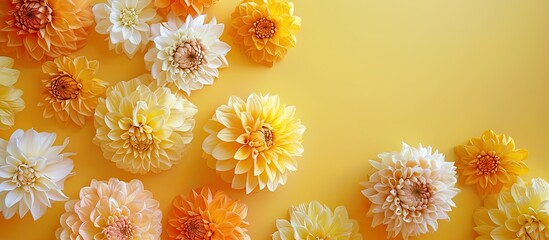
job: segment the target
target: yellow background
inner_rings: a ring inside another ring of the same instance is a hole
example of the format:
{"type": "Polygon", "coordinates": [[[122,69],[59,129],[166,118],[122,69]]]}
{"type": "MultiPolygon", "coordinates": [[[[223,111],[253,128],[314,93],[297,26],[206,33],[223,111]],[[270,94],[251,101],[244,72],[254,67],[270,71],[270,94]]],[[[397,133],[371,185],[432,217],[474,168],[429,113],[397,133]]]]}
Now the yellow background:
{"type": "MultiPolygon", "coordinates": [[[[484,0],[368,1],[295,0],[296,14],[304,19],[297,47],[290,50],[286,59],[270,68],[250,62],[237,48],[228,53],[229,68],[223,69],[214,85],[192,93],[191,100],[199,109],[194,139],[183,159],[171,169],[159,174],[133,175],[116,168],[114,164],[103,158],[99,148],[92,143],[95,130],[90,120],[83,129],[42,118],[42,108],[35,106],[41,98],[43,76],[39,65],[17,61],[16,65],[22,72],[17,86],[24,90],[25,110],[16,115],[16,127],[0,133],[5,139],[17,128],[56,132],[60,144],[65,137],[71,138],[67,151],[75,152],[75,176],[67,180],[65,192],[70,198],[77,198],[79,189],[89,184],[92,178],[104,180],[114,176],[126,181],[138,177],[160,202],[163,213],[167,212],[174,196],[210,183],[249,205],[249,232],[253,240],[269,239],[275,229],[275,219],[288,217],[287,210],[290,205],[318,200],[332,207],[345,204],[352,218],[360,221],[360,229],[365,239],[385,239],[384,227],[370,228],[371,218],[365,216],[370,203],[361,195],[359,182],[366,180],[370,168],[367,159],[375,159],[379,152],[400,150],[402,140],[416,147],[420,143],[433,146],[446,154],[448,161],[455,161],[453,147],[489,129],[514,136],[518,147],[528,149],[530,172],[523,177],[549,177],[547,138],[549,134],[549,0],[484,0]],[[246,97],[253,92],[279,94],[284,102],[297,107],[297,115],[307,128],[304,138],[305,154],[299,161],[299,170],[274,193],[265,191],[250,195],[230,189],[201,158],[201,144],[205,137],[203,125],[219,105],[224,104],[231,95],[246,97]]],[[[141,54],[131,60],[110,51],[104,37],[92,32],[88,46],[75,54],[101,61],[98,77],[113,83],[129,79],[146,72],[141,54]]],[[[438,232],[426,235],[420,239],[466,240],[474,238],[472,212],[481,203],[471,187],[460,184],[462,191],[455,199],[458,207],[451,212],[451,222],[441,221],[438,232]]],[[[35,223],[29,215],[22,219],[0,220],[0,239],[53,239],[64,204],[57,202],[35,223]]],[[[205,13],[217,16],[222,23],[230,23],[230,15],[239,0],[222,0],[205,13]]],[[[233,44],[226,31],[221,40],[233,44]]]]}

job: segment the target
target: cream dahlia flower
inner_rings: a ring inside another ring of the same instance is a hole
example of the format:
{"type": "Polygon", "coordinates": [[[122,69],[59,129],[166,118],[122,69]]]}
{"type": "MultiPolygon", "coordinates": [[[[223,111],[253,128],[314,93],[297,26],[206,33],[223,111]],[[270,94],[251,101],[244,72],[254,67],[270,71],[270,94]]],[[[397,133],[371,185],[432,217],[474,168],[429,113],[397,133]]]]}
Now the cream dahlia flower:
{"type": "Polygon", "coordinates": [[[191,91],[201,89],[205,85],[212,85],[214,81],[219,75],[218,69],[228,66],[228,64],[225,56],[230,49],[229,45],[219,40],[223,32],[224,28],[224,24],[217,24],[215,17],[208,23],[205,23],[205,15],[200,15],[195,18],[189,15],[184,23],[182,20],[173,14],[168,14],[168,21],[161,24],[152,24],[151,29],[155,45],[146,53],[145,58],[147,69],[151,71],[152,76],[162,85],[166,83],[175,83],[176,87],[190,95],[191,91]]]}
{"type": "Polygon", "coordinates": [[[118,167],[130,172],[143,174],[151,171],[156,173],[170,168],[174,163],[180,159],[186,147],[191,141],[193,137],[192,130],[195,124],[194,116],[197,111],[196,107],[189,101],[179,95],[172,93],[168,87],[158,87],[156,83],[151,83],[146,75],[132,80],[120,82],[107,90],[105,99],[101,98],[95,112],[95,126],[97,130],[93,142],[102,148],[104,157],[116,163],[118,167]]]}
{"type": "Polygon", "coordinates": [[[349,218],[345,206],[337,206],[333,212],[329,207],[316,201],[306,204],[301,204],[296,206],[292,206],[289,212],[290,216],[290,221],[283,219],[278,219],[276,223],[278,231],[272,235],[272,240],[317,240],[321,239],[354,240],[363,240],[362,236],[359,232],[359,226],[357,221],[349,218]]]}
{"type": "Polygon", "coordinates": [[[74,155],[74,153],[61,153],[69,143],[68,139],[65,139],[63,145],[59,145],[53,146],[56,137],[56,133],[38,132],[32,129],[25,131],[19,129],[14,132],[8,142],[0,138],[0,210],[5,218],[9,219],[17,213],[21,218],[27,214],[29,209],[34,220],[38,219],[45,214],[46,208],[51,206],[52,201],[65,201],[69,198],[62,192],[66,178],[70,175],[73,168],[73,162],[69,157],[74,155]]]}
{"type": "Polygon", "coordinates": [[[474,229],[479,235],[475,240],[509,240],[513,239],[524,240],[544,240],[549,239],[549,184],[544,179],[538,178],[532,179],[529,183],[525,183],[522,179],[518,178],[516,183],[512,186],[510,191],[501,192],[498,196],[494,195],[487,196],[484,201],[484,206],[475,210],[474,217],[475,226],[474,229]]]}
{"type": "Polygon", "coordinates": [[[85,187],[80,190],[80,198],[76,200],[70,200],[65,205],[65,212],[60,219],[61,226],[56,232],[57,239],[108,239],[125,240],[134,239],[147,240],[160,239],[162,214],[159,208],[159,202],[154,199],[150,191],[145,190],[141,181],[135,179],[129,182],[121,181],[112,177],[109,181],[102,181],[92,180],[90,186],[85,187]]]}
{"type": "Polygon", "coordinates": [[[420,145],[417,149],[403,143],[403,148],[401,152],[386,152],[378,155],[381,161],[369,160],[376,171],[369,177],[369,181],[361,183],[366,188],[362,192],[372,203],[369,210],[368,215],[373,216],[372,226],[375,227],[382,224],[386,225],[386,229],[389,233],[388,237],[396,237],[399,233],[405,239],[427,233],[431,230],[436,231],[438,227],[438,220],[449,220],[448,214],[455,205],[452,199],[456,196],[459,191],[455,186],[457,180],[456,175],[456,169],[452,162],[445,162],[444,155],[435,150],[434,154],[430,146],[426,148],[420,145]]]}
{"type": "Polygon", "coordinates": [[[23,93],[23,91],[12,86],[17,82],[20,72],[17,70],[12,68],[14,64],[14,60],[8,57],[0,56],[0,130],[4,130],[9,128],[14,125],[15,117],[15,113],[22,111],[25,107],[25,103],[21,97],[23,93]]]}
{"type": "Polygon", "coordinates": [[[295,118],[295,107],[282,105],[278,96],[260,95],[253,93],[244,101],[237,97],[231,97],[227,105],[220,106],[212,118],[206,123],[205,130],[209,135],[205,140],[202,146],[209,166],[217,171],[225,181],[232,182],[232,187],[236,189],[246,189],[246,194],[267,188],[271,191],[286,183],[287,178],[290,173],[297,170],[297,164],[296,157],[301,156],[304,150],[302,144],[302,137],[305,129],[300,120],[295,118]]]}
{"type": "Polygon", "coordinates": [[[103,95],[109,83],[95,77],[95,75],[98,71],[99,65],[98,61],[94,60],[90,61],[85,57],[81,56],[74,58],[63,56],[47,62],[42,65],[43,72],[48,75],[48,78],[42,80],[45,87],[44,92],[45,97],[43,101],[39,102],[38,106],[44,106],[43,117],[49,118],[55,117],[58,121],[66,121],[70,120],[79,126],[83,126],[87,118],[92,117],[98,101],[98,97],[103,95]]]}
{"type": "Polygon", "coordinates": [[[98,3],[93,7],[93,11],[97,25],[95,29],[99,34],[108,35],[109,44],[109,48],[117,53],[125,53],[129,58],[133,58],[136,53],[145,49],[149,42],[150,36],[150,24],[157,22],[161,19],[157,14],[154,8],[152,0],[109,0],[108,3],[98,3]]]}

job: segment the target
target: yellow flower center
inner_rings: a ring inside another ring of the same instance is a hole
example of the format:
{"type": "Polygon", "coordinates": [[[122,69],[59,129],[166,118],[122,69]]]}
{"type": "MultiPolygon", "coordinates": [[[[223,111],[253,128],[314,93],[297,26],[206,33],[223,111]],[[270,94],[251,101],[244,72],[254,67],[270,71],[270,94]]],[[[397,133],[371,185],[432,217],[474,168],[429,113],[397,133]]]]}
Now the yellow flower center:
{"type": "Polygon", "coordinates": [[[37,31],[46,27],[46,25],[52,21],[52,9],[48,5],[46,0],[29,0],[27,1],[21,1],[17,4],[15,9],[12,14],[14,15],[15,19],[15,25],[21,29],[32,33],[37,31]]]}
{"type": "Polygon", "coordinates": [[[252,31],[255,32],[256,37],[261,38],[259,39],[269,38],[273,37],[277,30],[276,26],[274,22],[265,18],[262,18],[253,23],[253,27],[252,31]]]}
{"type": "Polygon", "coordinates": [[[131,9],[123,9],[120,16],[120,21],[121,21],[123,25],[128,26],[132,26],[130,27],[136,26],[139,20],[139,17],[134,8],[129,8],[131,9]]]}
{"type": "Polygon", "coordinates": [[[209,239],[212,234],[209,227],[208,222],[198,215],[190,216],[180,219],[181,226],[176,229],[180,231],[180,236],[178,236],[178,239],[198,240],[202,240],[209,239]]]}
{"type": "Polygon", "coordinates": [[[149,150],[152,148],[154,141],[152,134],[153,129],[149,126],[145,125],[140,125],[138,126],[131,126],[129,130],[128,131],[128,138],[132,148],[138,152],[144,152],[149,150]]]}
{"type": "Polygon", "coordinates": [[[135,228],[126,216],[120,216],[122,217],[114,216],[109,216],[107,222],[107,226],[103,228],[102,232],[108,239],[117,240],[128,240],[132,239],[135,232],[135,228]]]}
{"type": "Polygon", "coordinates": [[[174,60],[176,65],[180,68],[187,72],[189,72],[197,69],[198,67],[206,62],[205,55],[205,48],[203,44],[196,40],[191,40],[193,41],[188,41],[181,44],[177,47],[174,53],[174,60]]]}
{"type": "Polygon", "coordinates": [[[493,174],[497,172],[497,169],[500,163],[500,157],[496,155],[495,151],[490,151],[487,153],[483,151],[478,155],[477,156],[477,161],[476,163],[477,167],[476,171],[477,175],[488,174],[493,174]]]}
{"type": "Polygon", "coordinates": [[[77,82],[74,78],[67,74],[63,73],[63,74],[57,76],[52,79],[46,86],[49,90],[50,94],[55,98],[59,100],[63,100],[76,99],[80,93],[82,88],[82,84],[77,82]]]}
{"type": "Polygon", "coordinates": [[[36,174],[35,169],[25,164],[20,164],[16,173],[12,178],[12,182],[15,182],[17,187],[23,187],[25,191],[29,192],[31,187],[32,188],[33,188],[35,183],[39,177],[36,174]]]}
{"type": "Polygon", "coordinates": [[[250,136],[248,143],[249,146],[252,147],[259,152],[261,152],[270,149],[274,144],[274,134],[271,128],[267,126],[263,126],[259,131],[253,132],[250,136]]]}
{"type": "Polygon", "coordinates": [[[521,226],[520,230],[517,232],[516,236],[520,239],[533,240],[542,239],[541,236],[545,234],[545,226],[542,222],[538,220],[536,216],[527,214],[523,214],[518,217],[518,221],[521,226]]]}

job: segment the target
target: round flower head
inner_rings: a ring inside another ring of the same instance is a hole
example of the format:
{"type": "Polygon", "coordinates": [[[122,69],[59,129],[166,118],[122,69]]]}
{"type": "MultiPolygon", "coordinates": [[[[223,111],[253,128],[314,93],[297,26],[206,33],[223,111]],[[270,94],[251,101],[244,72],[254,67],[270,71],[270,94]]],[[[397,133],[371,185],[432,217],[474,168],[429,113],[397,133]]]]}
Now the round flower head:
{"type": "Polygon", "coordinates": [[[97,130],[93,142],[102,148],[104,157],[116,163],[118,167],[130,172],[143,174],[151,171],[155,173],[168,169],[181,158],[186,146],[190,143],[193,137],[192,133],[195,123],[193,118],[197,111],[196,107],[189,101],[179,95],[172,93],[168,87],[159,87],[155,84],[150,83],[152,79],[144,76],[128,81],[123,81],[107,89],[106,98],[101,98],[95,112],[95,126],[97,130]]]}
{"type": "Polygon", "coordinates": [[[234,240],[250,240],[246,227],[250,224],[244,220],[247,214],[247,205],[233,200],[222,191],[215,191],[207,187],[192,190],[187,197],[181,195],[176,197],[173,202],[173,206],[168,216],[168,239],[196,240],[200,239],[217,240],[233,239],[234,240]]]}
{"type": "Polygon", "coordinates": [[[0,47],[4,53],[14,53],[17,58],[33,59],[37,61],[71,54],[81,48],[85,45],[89,29],[93,24],[93,15],[90,8],[90,0],[4,0],[0,7],[0,47]]]}
{"type": "Polygon", "coordinates": [[[363,239],[359,231],[358,221],[348,218],[347,209],[343,206],[337,206],[333,212],[329,207],[316,201],[307,204],[301,204],[296,206],[292,206],[289,212],[290,216],[290,221],[283,219],[277,219],[276,224],[278,231],[272,235],[272,240],[294,240],[317,239],[359,240],[363,239]]]}
{"type": "Polygon", "coordinates": [[[44,118],[50,118],[54,117],[60,121],[66,121],[70,120],[79,126],[83,126],[87,117],[92,117],[98,102],[98,97],[103,94],[109,84],[102,80],[95,78],[95,75],[98,70],[99,65],[97,61],[90,61],[85,57],[78,57],[74,58],[63,56],[51,61],[44,63],[42,67],[43,72],[48,75],[48,78],[41,80],[45,86],[44,94],[46,98],[37,105],[45,107],[43,114],[44,118]]]}
{"type": "Polygon", "coordinates": [[[19,129],[14,132],[8,142],[0,138],[0,210],[5,218],[9,219],[17,213],[21,218],[27,214],[29,209],[34,220],[38,219],[45,214],[46,208],[51,206],[51,202],[56,201],[65,201],[69,198],[63,193],[65,179],[70,175],[73,168],[73,162],[69,157],[75,155],[72,153],[61,153],[68,144],[67,138],[62,145],[53,146],[56,137],[56,133],[38,132],[32,129],[25,131],[19,129]]]}
{"type": "Polygon", "coordinates": [[[295,107],[282,105],[278,96],[258,95],[253,93],[244,101],[237,97],[231,97],[227,105],[220,106],[212,118],[205,124],[205,130],[209,135],[205,140],[202,146],[209,166],[217,170],[225,181],[232,182],[232,187],[236,189],[246,189],[246,194],[266,188],[273,192],[280,185],[284,185],[290,173],[297,170],[297,162],[295,158],[303,154],[302,138],[305,128],[298,119],[294,117],[295,107]]]}
{"type": "Polygon", "coordinates": [[[504,189],[510,187],[516,180],[518,176],[527,173],[528,169],[526,165],[523,161],[527,158],[528,152],[523,149],[515,149],[515,144],[513,138],[503,135],[496,135],[492,130],[487,130],[480,138],[471,138],[468,144],[456,146],[455,151],[458,157],[456,164],[458,172],[461,177],[466,184],[475,184],[476,192],[482,196],[493,193],[498,193],[504,189]]]}
{"type": "Polygon", "coordinates": [[[190,95],[191,91],[201,89],[205,85],[212,85],[214,81],[219,75],[218,69],[226,67],[228,64],[225,56],[230,49],[230,46],[219,40],[224,28],[224,24],[217,24],[215,17],[208,23],[205,23],[205,15],[200,15],[194,18],[189,15],[184,23],[178,17],[173,14],[168,14],[168,21],[161,24],[153,24],[151,28],[154,44],[145,55],[145,61],[147,69],[151,71],[152,77],[157,80],[160,85],[175,83],[176,87],[190,95]]]}
{"type": "Polygon", "coordinates": [[[525,183],[522,179],[518,178],[516,183],[512,186],[510,191],[501,192],[498,196],[494,195],[488,196],[484,201],[484,206],[475,210],[474,214],[475,230],[479,235],[476,240],[502,239],[507,240],[513,239],[528,240],[533,239],[538,240],[549,239],[549,184],[545,180],[540,178],[532,179],[529,183],[525,183]]]}
{"type": "Polygon", "coordinates": [[[162,214],[159,208],[159,202],[154,199],[150,191],[145,190],[141,181],[135,179],[129,182],[121,181],[112,177],[109,181],[102,181],[92,180],[90,186],[83,187],[80,191],[80,199],[67,201],[64,208],[66,212],[62,214],[60,220],[61,226],[56,232],[57,239],[114,239],[121,240],[138,239],[147,240],[160,239],[162,214]]]}
{"type": "Polygon", "coordinates": [[[21,97],[24,92],[12,86],[17,82],[20,73],[18,70],[12,69],[14,63],[13,59],[6,57],[0,56],[0,130],[4,130],[9,128],[14,125],[15,117],[15,113],[22,111],[25,107],[25,103],[21,97]]]}
{"type": "Polygon", "coordinates": [[[457,181],[455,168],[452,162],[445,162],[444,155],[437,152],[433,153],[431,147],[426,148],[420,145],[417,149],[403,143],[403,148],[401,152],[383,153],[378,155],[380,161],[370,160],[370,164],[374,167],[375,172],[370,176],[368,181],[361,184],[366,188],[362,192],[372,203],[369,210],[368,215],[373,216],[372,226],[375,227],[382,224],[386,225],[386,229],[389,233],[388,237],[395,237],[400,233],[405,240],[412,236],[418,236],[426,233],[430,230],[436,231],[438,227],[438,220],[449,220],[448,212],[456,205],[452,200],[460,190],[454,187],[457,181]]]}
{"type": "Polygon", "coordinates": [[[162,12],[173,12],[177,17],[184,18],[190,15],[194,17],[201,14],[205,9],[210,7],[215,4],[219,0],[155,0],[154,3],[155,6],[161,9],[162,12]]]}
{"type": "Polygon", "coordinates": [[[234,44],[238,46],[246,55],[254,61],[269,66],[271,66],[285,57],[288,50],[296,45],[296,38],[295,34],[300,30],[301,24],[301,18],[293,15],[294,9],[293,3],[285,0],[245,0],[239,5],[238,5],[232,15],[232,24],[229,33],[233,38],[234,44]]]}
{"type": "Polygon", "coordinates": [[[97,24],[95,29],[99,34],[108,35],[109,44],[109,48],[114,50],[118,53],[125,53],[129,58],[133,58],[136,53],[145,49],[149,42],[150,36],[150,23],[159,22],[160,18],[153,7],[152,0],[109,0],[108,3],[98,3],[93,7],[93,11],[97,24]]]}

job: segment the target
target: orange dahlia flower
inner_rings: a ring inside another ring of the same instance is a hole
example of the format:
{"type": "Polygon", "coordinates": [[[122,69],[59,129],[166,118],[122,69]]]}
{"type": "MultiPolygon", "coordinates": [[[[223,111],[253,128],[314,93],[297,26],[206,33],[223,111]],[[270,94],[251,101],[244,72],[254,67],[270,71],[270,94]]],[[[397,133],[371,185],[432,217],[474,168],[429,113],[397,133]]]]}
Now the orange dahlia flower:
{"type": "Polygon", "coordinates": [[[217,2],[219,0],[155,0],[154,5],[159,8],[160,12],[167,16],[167,12],[171,11],[184,20],[188,15],[195,17],[203,12],[204,9],[208,8],[217,2]]]}
{"type": "Polygon", "coordinates": [[[250,224],[244,220],[247,214],[247,206],[239,201],[232,200],[227,194],[222,191],[215,191],[207,187],[203,188],[192,190],[187,197],[180,195],[175,198],[173,202],[173,207],[168,216],[168,233],[169,239],[196,240],[222,240],[226,239],[241,240],[250,240],[246,227],[250,224]]]}
{"type": "Polygon", "coordinates": [[[475,185],[477,193],[482,196],[493,193],[498,193],[508,188],[517,181],[517,177],[528,172],[528,168],[524,161],[527,157],[528,151],[524,149],[515,149],[515,141],[510,137],[502,134],[497,135],[491,130],[487,130],[480,138],[471,138],[468,144],[456,146],[455,151],[458,157],[456,164],[458,173],[463,181],[467,184],[471,184],[475,185]]]}
{"type": "Polygon", "coordinates": [[[237,6],[232,15],[232,26],[229,31],[233,38],[234,44],[241,48],[246,55],[256,62],[269,66],[271,66],[286,56],[288,48],[293,48],[296,44],[296,38],[295,34],[300,30],[301,24],[301,18],[293,15],[294,9],[293,3],[282,0],[246,0],[237,6]]]}
{"type": "Polygon", "coordinates": [[[90,5],[90,0],[4,0],[0,5],[0,47],[4,53],[14,53],[16,58],[32,59],[39,61],[56,57],[70,54],[81,48],[85,45],[89,29],[93,24],[93,17],[90,5]]]}

